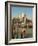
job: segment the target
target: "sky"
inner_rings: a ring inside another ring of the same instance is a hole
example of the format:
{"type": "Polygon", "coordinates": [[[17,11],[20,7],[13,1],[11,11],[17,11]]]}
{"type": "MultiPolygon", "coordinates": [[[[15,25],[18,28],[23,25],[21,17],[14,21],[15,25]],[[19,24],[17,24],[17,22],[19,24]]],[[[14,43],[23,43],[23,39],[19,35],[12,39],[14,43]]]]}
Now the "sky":
{"type": "Polygon", "coordinates": [[[32,17],[32,8],[30,7],[31,8],[27,7],[18,7],[12,6],[11,9],[11,15],[14,16],[15,16],[19,14],[23,13],[31,17],[32,17]]]}

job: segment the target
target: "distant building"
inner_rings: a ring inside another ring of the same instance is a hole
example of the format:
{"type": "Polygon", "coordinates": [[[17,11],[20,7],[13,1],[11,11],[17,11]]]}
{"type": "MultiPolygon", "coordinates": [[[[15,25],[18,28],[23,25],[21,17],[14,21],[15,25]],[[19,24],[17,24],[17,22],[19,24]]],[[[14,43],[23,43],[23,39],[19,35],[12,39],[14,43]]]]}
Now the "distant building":
{"type": "Polygon", "coordinates": [[[19,15],[14,17],[12,21],[12,30],[13,32],[12,33],[15,33],[15,37],[16,37],[16,32],[18,35],[21,35],[22,34],[24,38],[26,35],[25,34],[27,34],[27,32],[26,29],[28,29],[28,28],[32,28],[33,25],[32,25],[32,20],[30,18],[28,19],[27,15],[23,13],[18,15],[19,15]],[[24,34],[25,31],[25,34],[24,34]],[[23,34],[22,33],[23,33],[23,34]],[[24,35],[25,35],[25,36],[24,35]]]}

